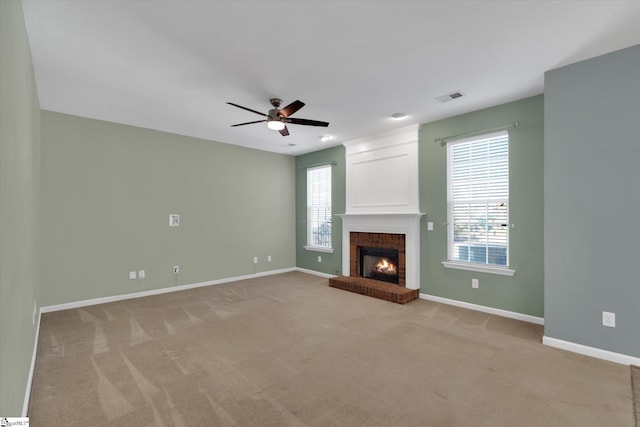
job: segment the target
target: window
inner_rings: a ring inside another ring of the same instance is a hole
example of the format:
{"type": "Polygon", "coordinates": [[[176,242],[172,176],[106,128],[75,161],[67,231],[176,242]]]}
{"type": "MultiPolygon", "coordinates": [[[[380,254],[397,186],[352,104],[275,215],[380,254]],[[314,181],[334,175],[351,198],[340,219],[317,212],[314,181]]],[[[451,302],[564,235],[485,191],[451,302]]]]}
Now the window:
{"type": "Polygon", "coordinates": [[[486,270],[471,268],[466,268],[478,271],[492,271],[491,267],[506,269],[509,264],[509,139],[507,131],[501,131],[447,142],[447,175],[448,187],[447,212],[448,234],[448,259],[450,263],[469,263],[474,265],[490,267],[486,270]]]}
{"type": "Polygon", "coordinates": [[[332,236],[331,175],[332,169],[330,165],[307,168],[307,244],[306,249],[317,250],[328,252],[333,252],[332,245],[332,236]]]}

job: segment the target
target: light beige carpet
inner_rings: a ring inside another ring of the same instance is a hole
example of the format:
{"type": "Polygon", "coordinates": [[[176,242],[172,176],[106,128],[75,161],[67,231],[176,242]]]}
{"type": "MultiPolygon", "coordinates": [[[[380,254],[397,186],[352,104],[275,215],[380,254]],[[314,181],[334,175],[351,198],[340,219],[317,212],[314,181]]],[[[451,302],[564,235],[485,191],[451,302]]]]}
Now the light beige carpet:
{"type": "Polygon", "coordinates": [[[640,366],[631,366],[631,379],[632,385],[633,403],[635,422],[636,427],[640,427],[640,366]]]}
{"type": "Polygon", "coordinates": [[[421,300],[403,306],[329,287],[325,279],[296,272],[193,290],[45,314],[42,320],[29,415],[32,426],[398,426],[634,426],[629,368],[541,345],[543,327],[421,300]]]}

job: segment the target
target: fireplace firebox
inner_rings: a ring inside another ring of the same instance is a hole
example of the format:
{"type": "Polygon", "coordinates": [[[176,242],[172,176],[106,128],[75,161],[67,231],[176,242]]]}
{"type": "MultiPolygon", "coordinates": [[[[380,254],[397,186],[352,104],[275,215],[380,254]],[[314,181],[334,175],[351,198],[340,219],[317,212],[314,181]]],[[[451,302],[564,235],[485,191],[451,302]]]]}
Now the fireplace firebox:
{"type": "Polygon", "coordinates": [[[395,284],[399,284],[399,250],[391,248],[367,247],[359,247],[360,261],[360,277],[373,279],[395,284]]]}
{"type": "Polygon", "coordinates": [[[350,276],[373,280],[384,281],[392,284],[396,284],[402,287],[406,287],[406,266],[405,235],[401,234],[366,232],[360,232],[350,231],[350,276]],[[385,258],[387,263],[385,264],[383,259],[381,264],[374,271],[379,274],[373,275],[369,273],[374,267],[377,262],[380,258],[385,258]],[[367,256],[368,263],[372,262],[374,263],[364,267],[364,255],[368,255],[376,259],[373,260],[367,256]],[[395,267],[396,273],[392,275],[392,266],[386,264],[391,264],[395,267]]]}

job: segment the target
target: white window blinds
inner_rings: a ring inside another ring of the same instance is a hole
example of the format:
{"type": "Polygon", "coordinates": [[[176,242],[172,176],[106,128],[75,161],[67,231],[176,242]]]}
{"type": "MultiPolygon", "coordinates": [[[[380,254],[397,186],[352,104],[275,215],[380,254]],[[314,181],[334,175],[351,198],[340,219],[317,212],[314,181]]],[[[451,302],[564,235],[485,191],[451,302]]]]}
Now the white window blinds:
{"type": "Polygon", "coordinates": [[[509,266],[509,138],[506,130],[447,142],[448,220],[448,260],[502,266],[509,266]]]}
{"type": "Polygon", "coordinates": [[[332,248],[331,235],[331,220],[332,216],[331,195],[331,165],[324,165],[307,169],[307,245],[313,247],[328,248],[332,248]]]}

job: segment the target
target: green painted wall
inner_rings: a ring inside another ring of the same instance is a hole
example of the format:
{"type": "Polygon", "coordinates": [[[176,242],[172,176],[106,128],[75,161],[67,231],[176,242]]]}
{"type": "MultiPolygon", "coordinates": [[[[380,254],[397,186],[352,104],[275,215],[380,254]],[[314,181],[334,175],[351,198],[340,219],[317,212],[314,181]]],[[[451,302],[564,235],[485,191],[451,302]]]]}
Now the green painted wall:
{"type": "Polygon", "coordinates": [[[36,328],[33,323],[34,302],[38,301],[39,277],[40,218],[40,115],[30,50],[26,33],[21,3],[13,0],[1,0],[0,5],[0,416],[21,416],[22,408],[35,339],[36,328]]]}
{"type": "Polygon", "coordinates": [[[42,116],[43,153],[43,276],[42,305],[50,305],[251,274],[258,272],[295,267],[295,161],[293,157],[102,121],[43,111],[42,116]],[[180,214],[181,227],[168,227],[168,214],[180,214]],[[146,270],[146,279],[129,280],[128,271],[146,270]],[[171,268],[179,264],[180,274],[174,275],[171,268]],[[259,257],[259,264],[253,264],[253,256],[259,257]],[[267,263],[267,255],[272,255],[272,263],[267,263]]]}
{"type": "MultiPolygon", "coordinates": [[[[543,95],[530,98],[422,125],[419,136],[419,154],[421,211],[427,214],[421,223],[421,293],[433,295],[540,317],[544,317],[543,209],[543,95]],[[520,126],[510,131],[510,214],[513,225],[510,237],[510,262],[516,273],[513,277],[446,269],[441,264],[447,257],[446,209],[446,150],[433,140],[436,138],[493,128],[519,120],[520,126]],[[480,279],[480,289],[471,289],[471,278],[480,279]],[[434,221],[434,232],[426,231],[426,221],[434,221]]],[[[305,250],[306,236],[306,166],[336,161],[333,169],[334,213],[343,213],[345,209],[346,173],[344,146],[340,146],[296,157],[296,254],[298,267],[333,274],[341,274],[341,218],[335,217],[333,239],[335,252],[331,255],[305,250]],[[317,263],[317,255],[322,255],[323,263],[317,263]]]]}
{"type": "Polygon", "coordinates": [[[342,268],[342,226],[341,219],[334,215],[344,213],[346,200],[345,189],[346,172],[345,151],[344,145],[338,146],[300,156],[296,158],[296,260],[297,267],[337,275],[341,274],[342,268]],[[332,169],[332,208],[333,212],[332,233],[332,245],[334,250],[332,254],[307,250],[303,248],[307,244],[306,197],[307,190],[306,167],[325,163],[336,162],[332,169]],[[318,256],[322,256],[322,262],[318,263],[318,256]]]}
{"type": "Polygon", "coordinates": [[[543,291],[544,281],[543,244],[543,95],[514,102],[422,125],[419,136],[420,196],[421,211],[427,214],[421,223],[421,293],[472,303],[540,317],[544,316],[543,291]],[[451,136],[498,127],[519,120],[520,126],[510,130],[510,222],[515,225],[510,231],[510,265],[517,273],[512,277],[443,268],[441,262],[447,259],[446,201],[447,197],[446,172],[446,148],[435,142],[434,138],[451,136]],[[479,289],[471,289],[471,278],[479,278],[479,289]],[[434,231],[426,231],[426,221],[434,221],[434,231]]]}
{"type": "Polygon", "coordinates": [[[640,215],[640,44],[629,48],[546,72],[545,78],[545,336],[625,354],[640,357],[640,215]],[[602,311],[615,312],[616,328],[602,326],[602,311]]]}

